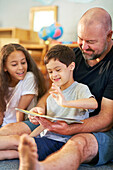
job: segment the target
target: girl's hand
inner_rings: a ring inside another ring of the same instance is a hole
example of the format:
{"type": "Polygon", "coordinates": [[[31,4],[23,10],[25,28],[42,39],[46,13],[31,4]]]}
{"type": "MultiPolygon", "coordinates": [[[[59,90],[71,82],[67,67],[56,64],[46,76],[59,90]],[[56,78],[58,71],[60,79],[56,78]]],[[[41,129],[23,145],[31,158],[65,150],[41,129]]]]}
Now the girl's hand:
{"type": "Polygon", "coordinates": [[[56,101],[58,105],[63,106],[61,107],[65,106],[66,101],[65,98],[62,93],[59,87],[53,83],[51,89],[52,87],[52,91],[49,92],[55,100],[56,101]]]}

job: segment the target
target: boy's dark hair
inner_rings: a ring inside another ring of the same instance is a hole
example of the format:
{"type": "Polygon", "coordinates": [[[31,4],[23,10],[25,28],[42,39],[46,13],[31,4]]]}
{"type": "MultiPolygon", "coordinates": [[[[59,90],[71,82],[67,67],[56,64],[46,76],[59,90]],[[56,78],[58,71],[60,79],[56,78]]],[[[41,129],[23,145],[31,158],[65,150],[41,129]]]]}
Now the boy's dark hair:
{"type": "Polygon", "coordinates": [[[51,59],[58,60],[64,64],[68,67],[72,62],[75,62],[75,55],[74,51],[69,47],[64,45],[57,44],[59,45],[56,45],[50,48],[51,49],[47,52],[45,57],[44,58],[44,63],[47,64],[48,64],[48,63],[51,59]]]}

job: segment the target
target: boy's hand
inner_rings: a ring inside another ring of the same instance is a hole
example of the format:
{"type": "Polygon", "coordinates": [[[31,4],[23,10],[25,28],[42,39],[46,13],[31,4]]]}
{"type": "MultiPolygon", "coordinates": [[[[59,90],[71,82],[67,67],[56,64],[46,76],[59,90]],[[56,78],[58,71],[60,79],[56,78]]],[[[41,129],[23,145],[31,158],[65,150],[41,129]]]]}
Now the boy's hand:
{"type": "Polygon", "coordinates": [[[59,87],[53,83],[51,89],[52,87],[52,91],[49,92],[55,100],[56,101],[58,105],[63,106],[61,107],[65,106],[66,101],[59,87]]]}
{"type": "MultiPolygon", "coordinates": [[[[29,114],[28,117],[31,123],[35,124],[36,125],[40,124],[39,123],[39,117],[35,116],[33,116],[29,114]]],[[[45,114],[45,109],[44,109],[40,107],[35,107],[30,110],[30,111],[40,114],[45,114]]]]}

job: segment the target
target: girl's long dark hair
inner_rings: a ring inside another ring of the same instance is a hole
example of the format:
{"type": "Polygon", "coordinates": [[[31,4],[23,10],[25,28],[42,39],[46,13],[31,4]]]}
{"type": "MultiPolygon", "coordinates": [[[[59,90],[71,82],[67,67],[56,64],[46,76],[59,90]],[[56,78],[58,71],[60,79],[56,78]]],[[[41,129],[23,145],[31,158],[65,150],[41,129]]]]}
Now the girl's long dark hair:
{"type": "Polygon", "coordinates": [[[15,51],[22,51],[24,54],[26,58],[28,67],[27,71],[31,71],[35,76],[35,80],[36,88],[38,87],[38,99],[44,95],[47,90],[46,87],[45,80],[43,75],[37,66],[35,62],[32,58],[28,52],[24,47],[19,44],[11,44],[13,43],[5,45],[4,45],[1,50],[0,55],[0,62],[1,60],[0,67],[0,112],[4,112],[6,109],[6,99],[8,100],[10,98],[9,85],[10,81],[11,81],[9,73],[4,71],[4,69],[6,62],[7,59],[10,54],[15,51]]]}

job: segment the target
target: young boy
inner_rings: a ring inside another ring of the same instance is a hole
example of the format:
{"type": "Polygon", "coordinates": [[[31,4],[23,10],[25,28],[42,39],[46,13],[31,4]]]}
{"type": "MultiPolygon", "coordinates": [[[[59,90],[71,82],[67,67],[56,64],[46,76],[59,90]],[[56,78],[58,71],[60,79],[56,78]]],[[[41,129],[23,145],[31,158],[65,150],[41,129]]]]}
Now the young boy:
{"type": "MultiPolygon", "coordinates": [[[[75,55],[72,49],[66,46],[62,45],[55,45],[48,51],[44,59],[45,64],[50,78],[53,83],[52,86],[52,90],[49,95],[47,99],[47,115],[51,116],[76,119],[81,120],[85,119],[89,117],[89,113],[92,109],[96,109],[98,104],[97,103],[94,97],[87,86],[80,83],[74,81],[73,76],[73,71],[75,67],[75,55]]],[[[39,136],[35,138],[35,141],[37,145],[38,151],[38,155],[39,155],[38,159],[42,161],[43,160],[49,155],[54,152],[60,149],[72,136],[63,135],[54,133],[49,131],[46,129],[42,132],[41,132],[39,136]]]]}

